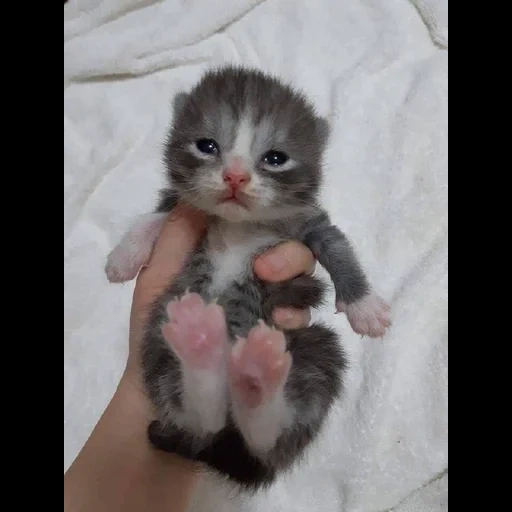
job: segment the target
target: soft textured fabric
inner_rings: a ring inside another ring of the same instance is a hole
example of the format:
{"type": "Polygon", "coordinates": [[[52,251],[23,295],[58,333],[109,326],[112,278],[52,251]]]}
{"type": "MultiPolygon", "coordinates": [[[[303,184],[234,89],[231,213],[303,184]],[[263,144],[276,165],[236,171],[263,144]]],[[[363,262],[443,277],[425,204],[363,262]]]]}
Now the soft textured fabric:
{"type": "Polygon", "coordinates": [[[444,512],[447,508],[447,315],[447,0],[369,0],[347,1],[323,0],[168,0],[71,0],[64,6],[64,103],[65,211],[64,466],[69,467],[110,398],[123,368],[127,349],[128,319],[133,283],[109,286],[103,273],[106,256],[134,216],[152,209],[162,178],[161,150],[174,93],[193,85],[206,67],[227,63],[251,65],[276,73],[305,91],[334,126],[327,154],[323,200],[333,219],[351,238],[375,288],[393,304],[394,327],[383,340],[360,339],[350,329],[344,315],[333,316],[334,302],[316,314],[338,328],[351,360],[345,397],[334,409],[321,439],[312,447],[305,462],[268,491],[251,498],[235,495],[213,477],[205,477],[195,492],[193,511],[344,512],[444,512]]]}

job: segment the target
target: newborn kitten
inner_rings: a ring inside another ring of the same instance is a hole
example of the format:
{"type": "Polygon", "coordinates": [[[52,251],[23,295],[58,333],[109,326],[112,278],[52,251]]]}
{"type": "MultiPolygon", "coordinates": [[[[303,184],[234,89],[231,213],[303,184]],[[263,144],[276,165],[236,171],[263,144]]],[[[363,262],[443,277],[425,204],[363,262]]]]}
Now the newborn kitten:
{"type": "Polygon", "coordinates": [[[180,276],[154,305],[143,341],[142,362],[145,384],[159,418],[149,425],[148,436],[154,447],[202,462],[245,487],[255,489],[273,481],[278,471],[291,467],[317,435],[335,398],[339,397],[346,360],[335,332],[320,324],[283,332],[272,327],[272,312],[276,306],[306,308],[319,306],[325,288],[317,278],[303,275],[285,283],[265,283],[252,274],[254,256],[284,240],[295,239],[307,245],[331,276],[335,289],[337,311],[344,311],[354,331],[379,338],[390,324],[387,304],[373,293],[347,238],[331,222],[316,200],[322,176],[322,156],[330,128],[301,94],[274,78],[255,70],[227,68],[207,72],[189,94],[179,94],[174,103],[174,122],[164,150],[170,186],[163,190],[156,212],[140,218],[109,256],[106,271],[110,282],[130,281],[147,261],[167,215],[181,199],[211,215],[210,229],[198,250],[189,259],[180,276]]]}

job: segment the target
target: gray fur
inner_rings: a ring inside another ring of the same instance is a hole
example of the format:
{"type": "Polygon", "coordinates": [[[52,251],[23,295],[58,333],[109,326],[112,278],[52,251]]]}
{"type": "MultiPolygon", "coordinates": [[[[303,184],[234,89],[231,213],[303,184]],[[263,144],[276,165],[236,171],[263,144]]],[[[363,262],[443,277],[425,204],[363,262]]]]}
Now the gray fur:
{"type": "MultiPolygon", "coordinates": [[[[256,236],[264,230],[273,234],[272,242],[257,248],[252,257],[281,240],[296,239],[307,245],[330,274],[335,287],[337,300],[350,304],[370,293],[367,280],[347,239],[331,222],[316,200],[322,176],[322,158],[329,131],[327,121],[319,117],[304,96],[276,79],[257,71],[234,68],[209,71],[188,95],[184,94],[175,103],[174,122],[164,151],[170,187],[162,191],[157,212],[170,211],[181,198],[207,212],[219,226],[227,226],[230,221],[219,217],[207,190],[198,185],[202,177],[218,173],[222,167],[221,157],[206,161],[191,153],[188,146],[201,137],[215,139],[224,152],[231,150],[237,135],[238,123],[248,114],[258,128],[251,150],[257,155],[268,150],[283,150],[295,163],[293,168],[280,172],[264,169],[255,156],[254,171],[261,182],[268,203],[263,207],[254,206],[253,217],[240,219],[246,231],[256,236]]],[[[177,420],[183,407],[180,364],[163,337],[160,329],[166,318],[165,308],[170,300],[182,295],[186,289],[198,293],[207,301],[215,299],[225,310],[231,342],[236,335],[244,337],[260,318],[272,325],[272,311],[276,306],[317,307],[323,299],[324,285],[314,277],[302,276],[285,283],[264,283],[253,275],[250,260],[244,274],[225,284],[219,296],[212,296],[212,237],[207,237],[196,253],[192,255],[180,276],[154,304],[144,339],[142,358],[144,379],[149,395],[157,410],[158,421],[150,425],[149,436],[154,446],[201,461],[247,487],[255,487],[272,482],[278,471],[288,468],[299,459],[310,442],[316,437],[335,399],[340,395],[346,362],[340,343],[333,331],[319,324],[286,333],[287,347],[294,360],[284,391],[286,399],[296,412],[294,424],[282,432],[272,450],[264,455],[253,452],[228,414],[225,429],[201,438],[177,420]]]]}
{"type": "MultiPolygon", "coordinates": [[[[321,181],[321,167],[323,151],[328,139],[329,131],[327,121],[319,117],[304,96],[274,78],[257,71],[251,71],[235,68],[225,68],[220,70],[207,73],[175,111],[175,120],[166,145],[165,158],[170,179],[182,198],[200,208],[208,209],[208,204],[201,192],[196,189],[197,176],[210,170],[205,168],[204,162],[189,153],[186,148],[189,143],[201,138],[212,138],[220,143],[225,152],[232,148],[237,131],[237,123],[248,113],[256,123],[262,123],[267,131],[268,150],[276,146],[299,163],[292,171],[275,173],[257,169],[264,184],[277,192],[275,199],[267,208],[271,208],[278,218],[285,216],[291,206],[295,212],[315,205],[321,181]]],[[[215,162],[213,172],[218,170],[215,162]]]]}

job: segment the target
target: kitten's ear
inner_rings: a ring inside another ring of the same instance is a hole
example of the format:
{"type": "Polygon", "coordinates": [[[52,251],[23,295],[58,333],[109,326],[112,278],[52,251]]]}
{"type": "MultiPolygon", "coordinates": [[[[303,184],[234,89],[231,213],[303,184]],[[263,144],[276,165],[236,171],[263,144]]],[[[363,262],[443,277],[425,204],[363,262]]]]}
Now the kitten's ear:
{"type": "Polygon", "coordinates": [[[320,117],[316,117],[316,131],[318,139],[323,147],[325,147],[329,139],[331,131],[330,123],[326,118],[320,117]]]}
{"type": "Polygon", "coordinates": [[[175,96],[172,102],[172,106],[173,116],[175,120],[182,112],[188,99],[189,96],[190,95],[184,92],[178,92],[175,96]]]}

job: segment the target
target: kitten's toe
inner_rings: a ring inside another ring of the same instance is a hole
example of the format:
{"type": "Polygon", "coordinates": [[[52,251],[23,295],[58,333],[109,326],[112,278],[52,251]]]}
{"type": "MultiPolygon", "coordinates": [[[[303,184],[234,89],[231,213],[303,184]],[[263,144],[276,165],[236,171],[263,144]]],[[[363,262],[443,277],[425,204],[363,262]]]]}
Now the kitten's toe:
{"type": "Polygon", "coordinates": [[[382,298],[373,293],[356,302],[348,305],[341,303],[337,303],[337,310],[345,312],[352,328],[357,334],[370,336],[371,338],[383,337],[391,324],[390,307],[382,298]]]}

